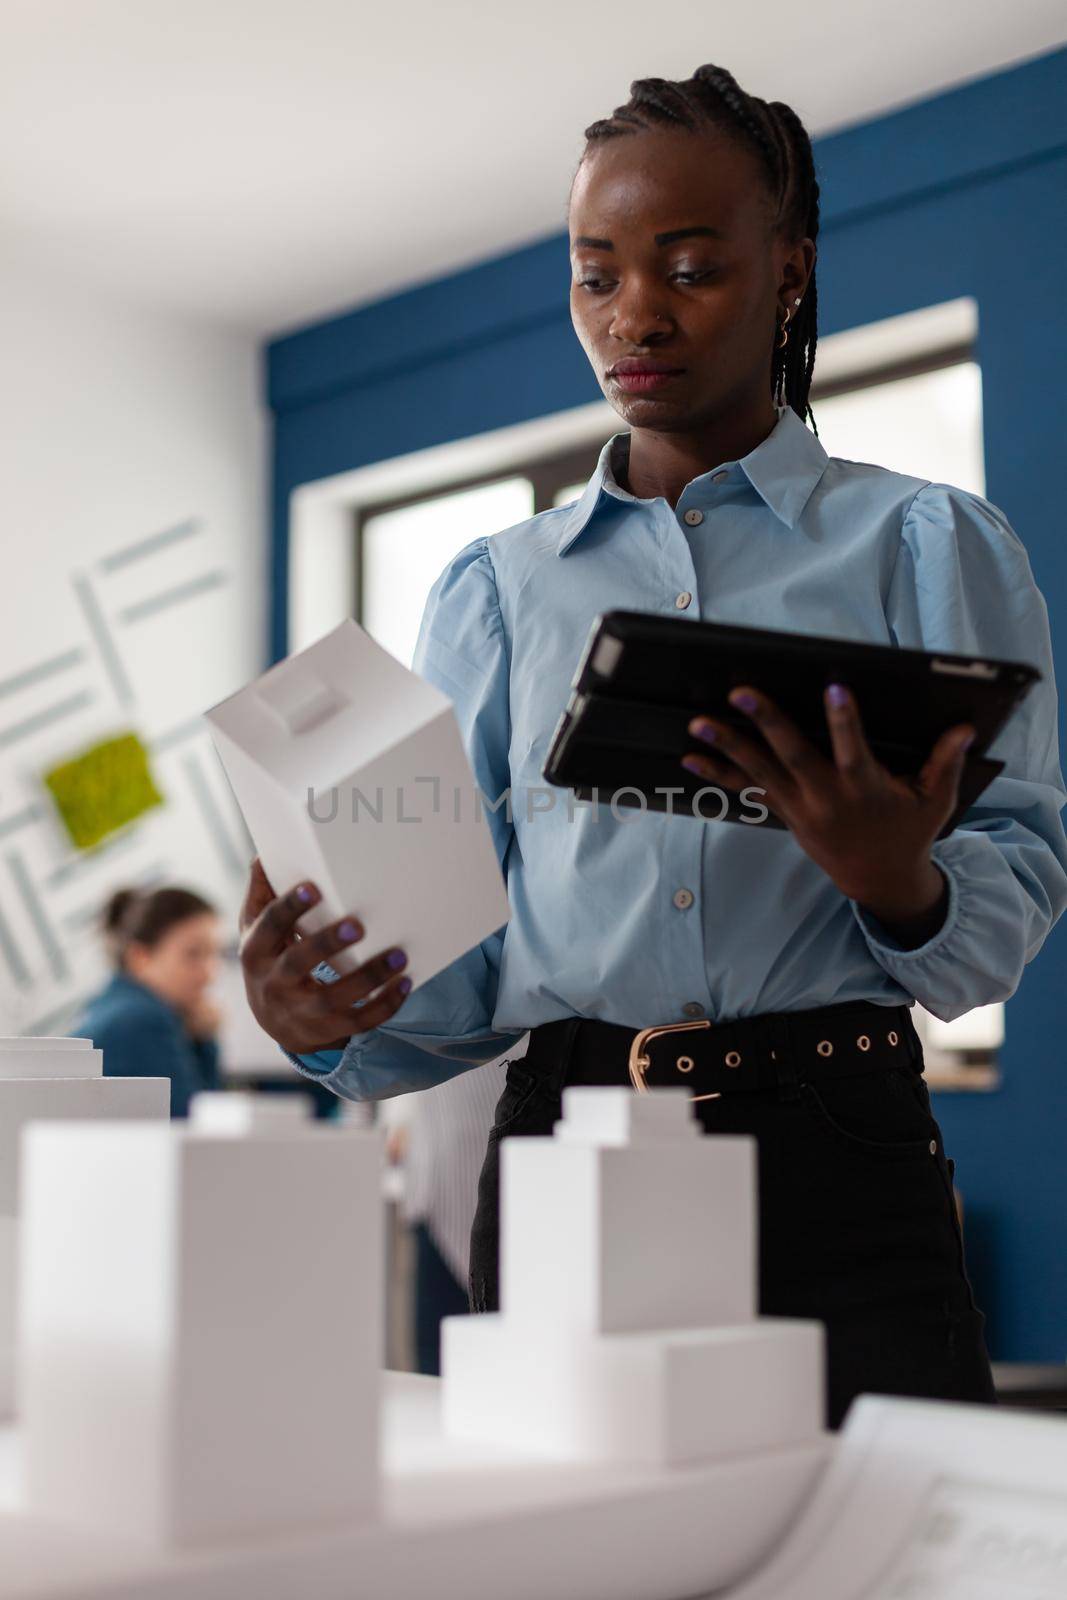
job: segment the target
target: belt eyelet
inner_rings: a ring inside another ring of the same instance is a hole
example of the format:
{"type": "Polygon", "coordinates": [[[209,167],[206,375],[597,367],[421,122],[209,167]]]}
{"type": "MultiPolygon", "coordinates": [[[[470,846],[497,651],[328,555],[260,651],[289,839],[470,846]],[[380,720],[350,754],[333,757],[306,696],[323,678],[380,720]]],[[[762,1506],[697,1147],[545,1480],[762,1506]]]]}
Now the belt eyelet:
{"type": "Polygon", "coordinates": [[[869,1050],[871,1042],[869,1036],[862,1034],[856,1040],[857,1045],[861,1050],[865,1051],[869,1050]]]}
{"type": "Polygon", "coordinates": [[[677,1070],[682,1073],[687,1073],[692,1071],[694,1066],[693,1058],[686,1056],[682,1056],[677,1059],[676,1064],[677,1070]]]}
{"type": "Polygon", "coordinates": [[[741,1063],[741,1055],[735,1050],[730,1050],[724,1058],[725,1065],[730,1068],[737,1068],[741,1063]]]}
{"type": "Polygon", "coordinates": [[[887,1036],[890,1044],[895,1046],[898,1042],[898,1034],[894,1031],[890,1031],[887,1036]]]}
{"type": "Polygon", "coordinates": [[[833,1049],[833,1045],[831,1041],[825,1039],[818,1042],[816,1048],[819,1054],[825,1056],[832,1054],[833,1049]]]}

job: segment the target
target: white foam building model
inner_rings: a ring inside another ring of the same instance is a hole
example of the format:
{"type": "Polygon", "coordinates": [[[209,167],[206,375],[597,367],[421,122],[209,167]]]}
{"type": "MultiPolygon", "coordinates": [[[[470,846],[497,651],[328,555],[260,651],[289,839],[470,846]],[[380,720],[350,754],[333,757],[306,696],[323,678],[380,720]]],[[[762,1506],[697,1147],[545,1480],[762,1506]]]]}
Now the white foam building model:
{"type": "Polygon", "coordinates": [[[509,903],[485,809],[501,797],[480,795],[450,698],[398,660],[351,618],[206,712],[217,751],[272,887],[281,895],[305,878],[316,883],[323,898],[299,919],[301,929],[312,933],[347,914],[357,914],[368,932],[362,942],[331,957],[331,966],[343,974],[392,944],[404,948],[415,988],[509,921],[509,903]]]}
{"type": "Polygon", "coordinates": [[[169,1118],[171,1084],[168,1078],[103,1076],[103,1053],[87,1038],[43,1037],[0,1038],[0,1419],[12,1415],[15,1397],[16,1300],[19,1215],[20,1135],[28,1122],[53,1119],[144,1118],[162,1120],[169,1118]]]}
{"type": "Polygon", "coordinates": [[[24,1497],[30,1513],[168,1549],[351,1521],[378,1510],[383,1221],[380,1135],[312,1120],[306,1096],[220,1093],[195,1096],[188,1121],[164,1124],[37,1124],[24,1133],[24,1247],[19,1300],[19,1409],[23,1427],[24,1497]]]}
{"type": "Polygon", "coordinates": [[[1067,1515],[1067,1424],[992,1408],[861,1398],[839,1439],[822,1431],[821,1339],[813,1326],[755,1316],[755,1150],[748,1139],[700,1136],[677,1089],[638,1096],[609,1089],[568,1090],[555,1137],[504,1143],[504,1311],[445,1322],[446,1379],[379,1371],[382,1320],[382,1151],[378,1133],[307,1120],[283,1096],[198,1096],[190,1123],[34,1123],[24,1130],[19,1362],[26,1395],[20,1429],[0,1427],[0,1600],[289,1600],[305,1594],[320,1600],[543,1600],[550,1594],[573,1600],[855,1600],[875,1593],[1060,1600],[1067,1515]]]}
{"type": "Polygon", "coordinates": [[[453,1437],[504,1442],[570,1459],[672,1466],[801,1444],[817,1438],[825,1426],[824,1332],[821,1323],[757,1316],[757,1194],[755,1141],[747,1136],[702,1136],[687,1091],[570,1087],[563,1092],[563,1115],[552,1136],[510,1138],[501,1143],[501,1311],[446,1319],[441,1326],[444,1426],[453,1437]]]}

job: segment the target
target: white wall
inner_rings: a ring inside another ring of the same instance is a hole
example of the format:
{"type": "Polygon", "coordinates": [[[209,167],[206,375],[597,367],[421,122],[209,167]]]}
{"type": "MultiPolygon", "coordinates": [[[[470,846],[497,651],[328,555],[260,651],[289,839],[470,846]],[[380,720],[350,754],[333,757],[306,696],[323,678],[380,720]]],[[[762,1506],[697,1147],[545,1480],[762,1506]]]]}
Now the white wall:
{"type": "Polygon", "coordinates": [[[90,919],[112,886],[162,876],[210,895],[232,929],[251,851],[199,713],[265,667],[267,572],[266,431],[255,341],[249,336],[165,316],[93,293],[6,250],[0,272],[0,578],[0,1033],[64,1031],[70,1008],[106,971],[90,919]],[[135,729],[151,747],[154,775],[168,803],[81,860],[66,838],[39,778],[41,771],[105,735],[135,729]]]}

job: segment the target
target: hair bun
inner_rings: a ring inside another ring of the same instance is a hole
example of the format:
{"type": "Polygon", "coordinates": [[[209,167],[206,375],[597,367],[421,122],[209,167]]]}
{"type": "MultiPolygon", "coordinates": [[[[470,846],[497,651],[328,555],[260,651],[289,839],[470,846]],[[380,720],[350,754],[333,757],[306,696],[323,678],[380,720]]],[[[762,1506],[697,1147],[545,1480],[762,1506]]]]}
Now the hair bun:
{"type": "Polygon", "coordinates": [[[140,891],[134,888],[120,888],[111,895],[105,904],[102,915],[102,921],[105,932],[113,932],[120,924],[131,906],[139,897],[140,891]]]}

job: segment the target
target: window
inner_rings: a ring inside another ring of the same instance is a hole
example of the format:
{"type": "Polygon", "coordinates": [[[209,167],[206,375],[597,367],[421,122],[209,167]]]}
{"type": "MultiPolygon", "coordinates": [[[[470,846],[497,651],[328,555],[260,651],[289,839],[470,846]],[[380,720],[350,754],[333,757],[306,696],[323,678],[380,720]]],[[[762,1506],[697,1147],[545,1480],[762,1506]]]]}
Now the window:
{"type": "Polygon", "coordinates": [[[474,480],[460,487],[361,507],[356,514],[354,575],[355,590],[351,612],[375,639],[409,667],[429,591],[449,560],[473,539],[498,532],[545,509],[565,504],[581,494],[595,467],[604,440],[528,466],[520,473],[474,480]]]}
{"type": "MultiPolygon", "coordinates": [[[[958,336],[939,351],[929,349],[897,361],[846,373],[821,385],[813,383],[810,399],[822,442],[830,455],[873,463],[934,481],[948,482],[975,493],[985,494],[982,415],[981,370],[973,356],[973,338],[960,340],[958,336]]],[[[1004,1005],[999,1003],[978,1008],[946,1024],[916,1003],[911,1013],[924,1047],[928,1083],[939,1089],[996,1087],[1000,1079],[996,1053],[1004,1038],[1004,1005]]],[[[893,325],[905,325],[909,319],[893,319],[893,325]]],[[[820,343],[816,363],[817,371],[823,347],[820,343]]]]}
{"type": "Polygon", "coordinates": [[[430,497],[391,510],[363,516],[358,533],[356,616],[369,633],[406,666],[410,666],[429,590],[450,559],[473,539],[494,533],[533,514],[533,487],[525,477],[509,477],[468,489],[430,497]]]}
{"type": "Polygon", "coordinates": [[[981,374],[978,364],[969,357],[942,367],[822,395],[814,383],[810,399],[822,443],[830,455],[875,464],[936,482],[947,482],[980,495],[986,491],[982,442],[981,374]]]}

